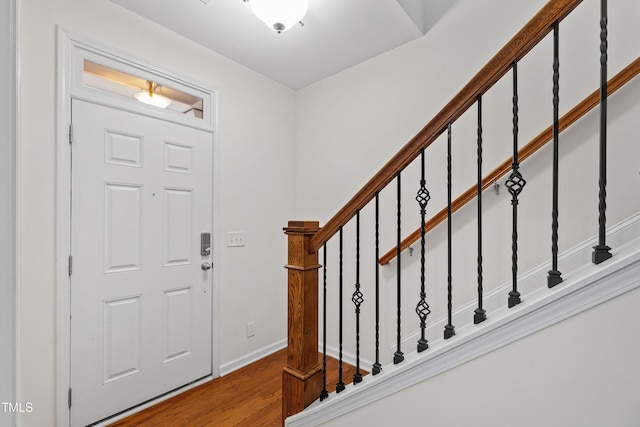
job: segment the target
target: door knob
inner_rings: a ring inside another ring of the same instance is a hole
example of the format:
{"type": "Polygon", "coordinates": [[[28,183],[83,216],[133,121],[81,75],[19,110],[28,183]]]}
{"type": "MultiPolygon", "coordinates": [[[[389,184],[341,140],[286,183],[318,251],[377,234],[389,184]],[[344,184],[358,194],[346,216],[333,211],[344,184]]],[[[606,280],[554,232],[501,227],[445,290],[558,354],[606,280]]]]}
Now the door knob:
{"type": "Polygon", "coordinates": [[[212,265],[208,262],[203,262],[201,266],[202,270],[208,270],[212,268],[212,265]]]}

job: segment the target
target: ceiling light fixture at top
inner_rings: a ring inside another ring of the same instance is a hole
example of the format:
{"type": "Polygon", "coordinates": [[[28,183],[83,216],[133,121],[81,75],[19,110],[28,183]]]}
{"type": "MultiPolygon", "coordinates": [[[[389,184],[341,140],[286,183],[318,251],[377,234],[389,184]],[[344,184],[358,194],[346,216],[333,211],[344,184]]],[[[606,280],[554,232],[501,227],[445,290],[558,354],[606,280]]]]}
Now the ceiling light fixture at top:
{"type": "Polygon", "coordinates": [[[148,91],[143,91],[135,93],[134,96],[138,101],[161,108],[166,108],[172,101],[168,98],[153,92],[153,87],[154,83],[152,81],[148,81],[148,91]]]}
{"type": "Polygon", "coordinates": [[[292,26],[301,21],[306,14],[308,9],[308,0],[250,0],[250,5],[254,14],[270,28],[274,29],[278,33],[290,29],[292,26]]]}

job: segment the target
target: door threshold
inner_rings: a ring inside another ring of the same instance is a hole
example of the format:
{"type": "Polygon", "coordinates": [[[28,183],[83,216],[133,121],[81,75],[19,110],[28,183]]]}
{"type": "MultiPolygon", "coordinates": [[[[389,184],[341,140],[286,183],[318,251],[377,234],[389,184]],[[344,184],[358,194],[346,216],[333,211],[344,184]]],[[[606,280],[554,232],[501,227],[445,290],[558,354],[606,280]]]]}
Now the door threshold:
{"type": "Polygon", "coordinates": [[[86,427],[105,427],[118,421],[119,421],[153,406],[206,383],[214,379],[213,375],[208,375],[192,382],[174,389],[159,396],[155,397],[123,411],[89,425],[86,427]]]}

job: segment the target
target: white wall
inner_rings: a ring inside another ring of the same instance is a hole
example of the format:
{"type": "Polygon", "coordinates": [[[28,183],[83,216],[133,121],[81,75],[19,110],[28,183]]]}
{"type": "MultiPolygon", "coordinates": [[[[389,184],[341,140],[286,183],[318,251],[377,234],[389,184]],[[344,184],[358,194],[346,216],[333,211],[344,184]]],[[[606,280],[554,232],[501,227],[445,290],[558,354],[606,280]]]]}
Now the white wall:
{"type": "MultiPolygon", "coordinates": [[[[286,338],[286,294],[285,249],[282,228],[289,219],[315,219],[325,222],[379,167],[438,111],[544,2],[499,0],[480,2],[461,0],[426,36],[296,93],[224,58],[136,16],[106,0],[23,0],[21,26],[21,155],[20,256],[25,260],[37,259],[38,268],[20,268],[20,400],[33,402],[34,412],[22,416],[22,426],[50,426],[55,418],[55,224],[55,25],[59,25],[113,47],[219,88],[218,143],[220,147],[220,231],[246,231],[246,248],[224,248],[221,257],[221,364],[229,366],[251,353],[286,338]],[[256,337],[246,340],[245,323],[256,320],[256,337]],[[297,159],[298,169],[288,168],[297,159]]],[[[621,0],[610,6],[637,23],[639,5],[633,0],[621,0]]],[[[630,47],[612,53],[612,75],[635,54],[630,47]]],[[[549,115],[534,115],[531,123],[523,125],[524,133],[534,134],[549,123],[549,115]]],[[[630,32],[611,36],[633,47],[640,31],[637,27],[630,32]]],[[[623,218],[621,211],[639,209],[630,200],[621,210],[612,203],[614,214],[623,218]]],[[[628,187],[637,185],[637,175],[625,177],[628,187]]],[[[391,284],[393,270],[383,270],[384,279],[391,284]]],[[[454,184],[459,191],[469,186],[463,179],[454,184]]],[[[473,165],[473,159],[462,158],[458,165],[473,165]]],[[[383,248],[391,247],[392,239],[385,236],[383,248]]],[[[578,89],[569,91],[573,98],[582,98],[578,89]]],[[[473,126],[463,126],[457,135],[461,135],[473,126]]],[[[371,337],[363,340],[369,346],[371,337]]]]}
{"type": "Polygon", "coordinates": [[[56,385],[55,226],[55,139],[56,25],[60,26],[178,73],[189,76],[218,90],[218,117],[219,171],[213,172],[219,179],[216,211],[221,232],[246,231],[245,248],[222,248],[219,265],[220,289],[220,365],[225,366],[251,353],[284,341],[286,337],[286,272],[282,267],[286,262],[286,246],[282,228],[293,215],[293,168],[282,167],[293,163],[294,141],[294,92],[287,88],[131,13],[107,0],[23,0],[21,27],[22,113],[21,134],[21,257],[25,261],[21,270],[20,337],[21,386],[20,400],[33,402],[33,412],[21,416],[23,426],[52,426],[55,419],[56,385]],[[247,321],[256,321],[256,337],[246,339],[247,321]]]}
{"type": "MultiPolygon", "coordinates": [[[[498,50],[547,2],[543,0],[529,1],[495,0],[482,1],[459,0],[425,36],[297,92],[297,214],[301,219],[327,221],[384,163],[440,110],[498,50]]],[[[598,117],[594,112],[561,136],[560,209],[560,252],[597,234],[598,183],[597,178],[598,117]]],[[[586,0],[560,26],[560,115],[565,113],[599,86],[599,0],[586,0]]],[[[627,195],[640,189],[637,165],[629,157],[639,155],[635,125],[640,109],[637,97],[618,94],[610,99],[608,211],[609,226],[640,210],[640,201],[627,195]]],[[[551,146],[524,162],[521,170],[528,182],[520,198],[519,262],[521,274],[551,258],[551,146]]],[[[552,124],[552,41],[549,37],[519,64],[520,147],[552,124]]],[[[484,222],[483,227],[484,281],[485,291],[511,280],[511,199],[501,179],[502,191],[499,196],[488,190],[483,199],[484,222]]],[[[510,156],[512,148],[511,82],[510,73],[483,98],[484,175],[510,156]]],[[[474,300],[476,291],[476,203],[472,203],[454,216],[454,307],[474,300]]],[[[640,54],[637,42],[640,38],[640,4],[633,0],[609,1],[609,74],[610,78],[640,54]]],[[[453,198],[474,185],[476,173],[476,109],[474,105],[453,127],[453,198]]],[[[362,351],[368,363],[373,355],[373,209],[370,205],[362,211],[362,260],[361,283],[364,291],[362,351]]],[[[432,311],[430,319],[437,319],[446,313],[446,224],[427,235],[427,292],[432,311]]],[[[432,197],[427,210],[428,218],[446,206],[446,138],[440,138],[427,151],[427,184],[432,197]]],[[[414,310],[419,296],[419,244],[414,244],[414,256],[402,255],[403,294],[403,337],[419,328],[414,310]]],[[[382,293],[387,309],[382,312],[383,362],[389,362],[395,340],[396,262],[382,268],[382,293]]],[[[353,305],[350,300],[354,282],[354,223],[345,225],[345,351],[354,354],[353,305]]],[[[414,199],[419,183],[419,165],[413,164],[403,174],[403,237],[420,226],[419,208],[414,199]]],[[[395,246],[396,182],[381,192],[381,253],[395,246]]],[[[328,320],[329,344],[337,347],[337,242],[330,241],[328,267],[330,304],[328,320]]],[[[638,94],[636,81],[628,91],[638,94]]],[[[402,351],[415,351],[414,344],[402,351]]]]}
{"type": "Polygon", "coordinates": [[[323,425],[327,427],[358,425],[377,426],[400,425],[409,427],[426,425],[460,427],[473,425],[501,427],[516,426],[547,426],[551,427],[572,426],[596,427],[607,425],[622,427],[635,427],[640,419],[640,399],[637,392],[637,379],[640,375],[640,342],[637,338],[637,323],[634,319],[635,308],[640,304],[640,289],[631,292],[454,369],[376,402],[323,425]]]}
{"type": "MultiPolygon", "coordinates": [[[[15,224],[15,196],[14,192],[15,176],[15,113],[15,94],[14,27],[15,5],[13,1],[3,1],[0,5],[0,193],[0,402],[15,402],[14,386],[15,360],[14,328],[15,274],[14,262],[15,242],[14,236],[15,224]]],[[[0,407],[0,424],[10,426],[13,422],[13,414],[4,411],[0,407]]]]}

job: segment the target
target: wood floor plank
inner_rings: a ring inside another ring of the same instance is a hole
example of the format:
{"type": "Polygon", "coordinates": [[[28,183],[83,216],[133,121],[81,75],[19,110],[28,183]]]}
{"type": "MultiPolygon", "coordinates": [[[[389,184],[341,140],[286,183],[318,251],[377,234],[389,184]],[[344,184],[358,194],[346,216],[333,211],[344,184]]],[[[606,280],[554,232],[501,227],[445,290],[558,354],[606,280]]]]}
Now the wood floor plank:
{"type": "MultiPolygon", "coordinates": [[[[286,363],[286,348],[256,362],[220,378],[215,379],[110,425],[112,427],[226,427],[245,426],[276,427],[282,425],[281,413],[282,409],[282,370],[286,363]]],[[[327,390],[333,392],[338,378],[338,361],[327,357],[327,390]]],[[[343,363],[343,381],[347,384],[351,383],[356,368],[343,363]]],[[[322,363],[321,354],[318,360],[322,363]]]]}

